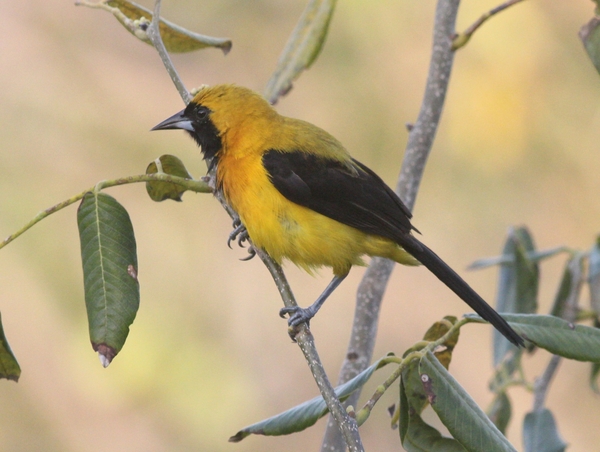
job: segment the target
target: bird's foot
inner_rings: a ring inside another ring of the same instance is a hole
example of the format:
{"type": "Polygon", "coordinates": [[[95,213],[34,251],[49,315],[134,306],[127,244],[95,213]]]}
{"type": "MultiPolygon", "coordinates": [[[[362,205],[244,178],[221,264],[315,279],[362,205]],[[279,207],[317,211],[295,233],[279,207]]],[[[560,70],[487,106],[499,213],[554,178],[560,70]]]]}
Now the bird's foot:
{"type": "Polygon", "coordinates": [[[279,313],[280,317],[284,318],[289,313],[288,324],[288,333],[293,342],[296,342],[296,336],[301,331],[301,327],[304,323],[308,329],[311,318],[316,314],[316,310],[312,309],[312,306],[308,308],[302,308],[298,306],[292,307],[285,307],[281,309],[279,313]]]}
{"type": "Polygon", "coordinates": [[[309,323],[316,313],[312,306],[307,308],[302,308],[298,306],[293,306],[291,307],[285,307],[281,309],[279,313],[280,317],[285,318],[285,316],[289,314],[288,322],[288,326],[292,327],[296,327],[305,322],[309,327],[309,323]]]}
{"type": "MultiPolygon", "coordinates": [[[[244,248],[244,242],[249,242],[249,235],[244,225],[242,224],[240,219],[235,219],[233,222],[234,229],[229,235],[227,242],[228,247],[231,248],[231,242],[237,240],[238,246],[244,248]]],[[[245,258],[239,259],[243,261],[247,261],[253,258],[257,254],[251,243],[248,252],[249,255],[245,258]]]]}

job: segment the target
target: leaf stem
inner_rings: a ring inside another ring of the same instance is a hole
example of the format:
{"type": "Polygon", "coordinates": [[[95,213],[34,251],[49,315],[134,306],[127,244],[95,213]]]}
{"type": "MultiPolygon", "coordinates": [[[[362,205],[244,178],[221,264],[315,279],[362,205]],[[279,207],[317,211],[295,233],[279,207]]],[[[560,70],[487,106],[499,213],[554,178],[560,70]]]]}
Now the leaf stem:
{"type": "Polygon", "coordinates": [[[463,32],[454,36],[452,46],[452,50],[456,50],[466,45],[472,36],[475,31],[485,22],[494,15],[523,0],[509,0],[496,7],[485,13],[463,32]]]}

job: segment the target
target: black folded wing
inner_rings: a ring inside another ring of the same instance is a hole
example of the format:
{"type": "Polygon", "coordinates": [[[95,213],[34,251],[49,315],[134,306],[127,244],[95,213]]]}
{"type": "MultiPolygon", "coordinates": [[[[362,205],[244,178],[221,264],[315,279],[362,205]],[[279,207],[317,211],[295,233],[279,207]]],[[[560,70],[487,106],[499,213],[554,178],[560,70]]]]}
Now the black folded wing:
{"type": "Polygon", "coordinates": [[[298,151],[288,152],[271,150],[263,155],[263,164],[273,184],[281,194],[294,203],[307,207],[323,215],[367,233],[378,235],[397,241],[414,229],[410,222],[411,213],[394,192],[371,170],[356,160],[344,162],[298,151]]]}

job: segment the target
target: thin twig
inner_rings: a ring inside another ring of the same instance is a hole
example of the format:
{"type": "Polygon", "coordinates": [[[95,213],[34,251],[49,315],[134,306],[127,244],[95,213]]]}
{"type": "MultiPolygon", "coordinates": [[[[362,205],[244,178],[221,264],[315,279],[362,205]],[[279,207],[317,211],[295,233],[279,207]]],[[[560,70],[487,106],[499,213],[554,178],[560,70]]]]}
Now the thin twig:
{"type": "Polygon", "coordinates": [[[71,197],[40,212],[26,224],[18,230],[4,239],[0,244],[0,250],[13,241],[25,232],[50,215],[82,199],[89,191],[99,191],[105,188],[133,183],[159,181],[172,183],[183,187],[188,190],[200,193],[209,193],[212,191],[206,182],[199,180],[187,179],[163,173],[158,173],[154,174],[147,174],[102,181],[78,194],[71,197]]]}
{"type": "MultiPolygon", "coordinates": [[[[432,146],[441,115],[450,78],[454,54],[451,49],[451,37],[455,32],[455,23],[460,0],[438,0],[434,28],[433,46],[426,88],[418,118],[411,130],[396,190],[402,200],[412,211],[428,155],[432,146]]],[[[380,306],[394,263],[383,258],[375,258],[371,262],[358,289],[354,321],[346,356],[340,375],[338,383],[344,383],[366,368],[371,361],[377,330],[380,306]]],[[[343,451],[343,444],[339,435],[329,421],[321,449],[321,451],[343,451]]],[[[351,405],[355,406],[361,390],[354,392],[346,402],[346,406],[351,405]]]]}
{"type": "Polygon", "coordinates": [[[466,45],[475,31],[485,22],[494,15],[523,0],[509,0],[504,3],[483,14],[480,18],[476,21],[462,33],[455,35],[453,41],[452,46],[452,50],[456,50],[466,45]]]}
{"type": "Polygon", "coordinates": [[[159,29],[160,17],[161,0],[156,0],[153,13],[152,21],[146,31],[148,36],[159,55],[171,79],[185,104],[186,105],[191,101],[192,97],[185,86],[173,64],[161,38],[159,29]]]}

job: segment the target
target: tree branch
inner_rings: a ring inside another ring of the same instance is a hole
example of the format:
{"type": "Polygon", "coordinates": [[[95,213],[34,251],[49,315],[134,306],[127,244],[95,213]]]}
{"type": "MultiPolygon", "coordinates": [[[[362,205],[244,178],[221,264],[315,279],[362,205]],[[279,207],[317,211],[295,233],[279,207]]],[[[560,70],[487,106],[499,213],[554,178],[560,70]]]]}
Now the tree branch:
{"type": "Polygon", "coordinates": [[[192,97],[185,86],[173,64],[161,38],[159,29],[160,19],[161,0],[156,0],[153,13],[152,21],[146,31],[148,37],[157,51],[169,75],[186,106],[191,101],[192,97]]]}
{"type": "Polygon", "coordinates": [[[466,45],[472,36],[475,31],[485,22],[494,15],[523,0],[507,0],[506,2],[496,7],[484,14],[476,21],[469,27],[463,32],[454,36],[452,46],[452,50],[456,50],[466,45]]]}
{"type": "MultiPolygon", "coordinates": [[[[434,27],[433,46],[425,92],[418,118],[410,133],[396,190],[402,200],[412,210],[414,205],[425,166],[437,129],[441,115],[450,78],[454,55],[451,49],[451,38],[455,32],[456,17],[460,0],[439,0],[437,4],[434,27]]],[[[366,368],[372,359],[382,298],[394,265],[391,261],[380,258],[374,258],[368,268],[358,289],[353,326],[345,360],[340,373],[338,384],[344,383],[366,368]]],[[[343,444],[339,435],[329,420],[321,451],[343,451],[343,444]]],[[[355,406],[361,391],[357,391],[346,401],[346,405],[355,406]]]]}

